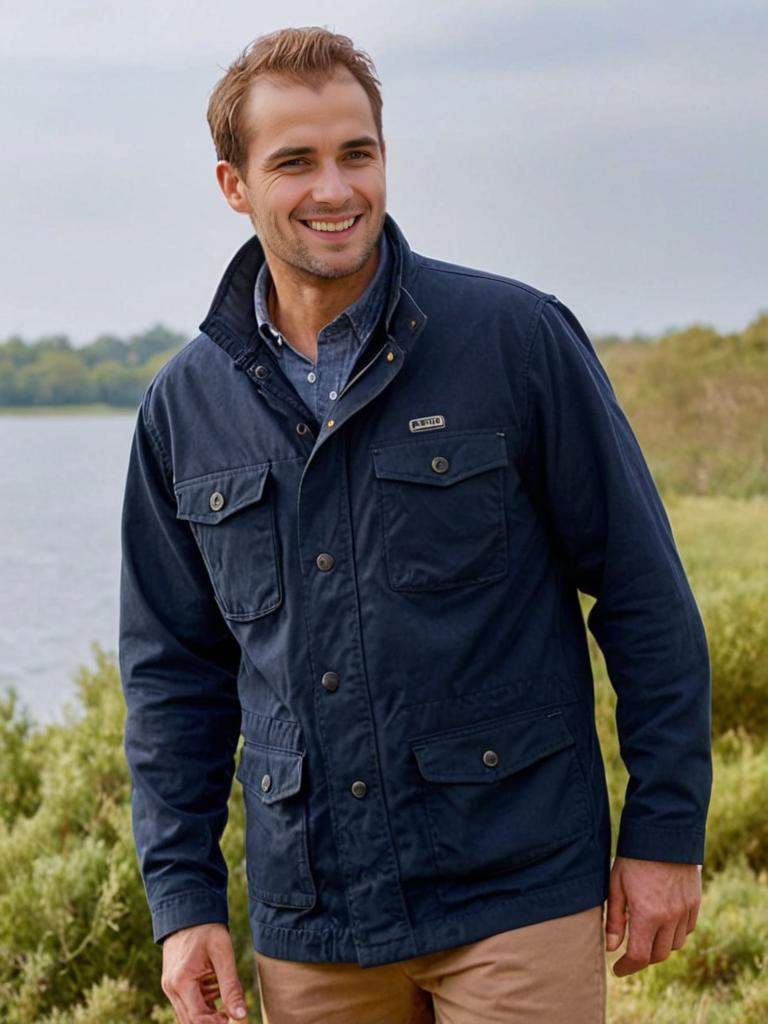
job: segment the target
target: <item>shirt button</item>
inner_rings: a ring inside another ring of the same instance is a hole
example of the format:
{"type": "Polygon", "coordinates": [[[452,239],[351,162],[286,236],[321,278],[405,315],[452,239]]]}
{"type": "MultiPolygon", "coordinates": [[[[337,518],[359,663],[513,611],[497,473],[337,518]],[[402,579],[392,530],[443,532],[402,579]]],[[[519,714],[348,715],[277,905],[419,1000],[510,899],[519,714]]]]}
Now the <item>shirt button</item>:
{"type": "Polygon", "coordinates": [[[272,782],[271,777],[268,773],[263,775],[260,785],[262,792],[268,793],[272,786],[272,782]]]}
{"type": "Polygon", "coordinates": [[[329,398],[334,401],[337,397],[337,391],[333,390],[329,392],[329,398]]]}
{"type": "Polygon", "coordinates": [[[367,792],[367,786],[365,782],[357,779],[351,786],[351,791],[354,796],[359,799],[363,798],[367,792]]]}
{"type": "Polygon", "coordinates": [[[334,692],[337,690],[339,683],[339,678],[338,674],[332,671],[329,671],[324,673],[321,679],[321,683],[324,688],[330,692],[334,692]]]}
{"type": "Polygon", "coordinates": [[[264,379],[268,374],[268,368],[262,365],[258,365],[255,369],[254,374],[259,379],[264,379]]]}
{"type": "Polygon", "coordinates": [[[499,758],[496,752],[492,750],[487,750],[483,755],[482,759],[484,764],[488,767],[494,767],[498,765],[499,758]]]}
{"type": "Polygon", "coordinates": [[[317,377],[316,373],[314,371],[310,371],[307,375],[307,379],[310,383],[314,383],[316,381],[317,377]]]}
{"type": "Polygon", "coordinates": [[[225,502],[224,496],[219,491],[214,491],[209,498],[209,506],[214,511],[219,511],[223,506],[225,502]]]}
{"type": "Polygon", "coordinates": [[[319,570],[325,572],[332,570],[335,564],[335,559],[330,553],[321,553],[316,558],[316,565],[319,570]]]}
{"type": "Polygon", "coordinates": [[[449,462],[447,458],[440,456],[436,456],[431,463],[432,469],[437,473],[441,474],[446,472],[449,468],[449,462]]]}
{"type": "Polygon", "coordinates": [[[309,429],[307,425],[303,422],[296,425],[296,430],[298,434],[302,435],[307,433],[309,429]]]}

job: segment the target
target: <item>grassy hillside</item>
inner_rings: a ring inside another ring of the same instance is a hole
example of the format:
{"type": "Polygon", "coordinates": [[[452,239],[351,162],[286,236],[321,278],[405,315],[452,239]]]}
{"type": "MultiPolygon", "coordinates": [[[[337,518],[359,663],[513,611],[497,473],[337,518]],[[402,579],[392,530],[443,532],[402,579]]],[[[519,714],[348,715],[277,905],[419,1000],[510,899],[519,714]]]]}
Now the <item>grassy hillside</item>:
{"type": "Polygon", "coordinates": [[[651,341],[597,343],[598,353],[647,457],[656,480],[665,495],[674,491],[690,494],[720,494],[739,497],[768,493],[768,313],[762,314],[740,334],[722,335],[707,327],[695,327],[651,341]]]}

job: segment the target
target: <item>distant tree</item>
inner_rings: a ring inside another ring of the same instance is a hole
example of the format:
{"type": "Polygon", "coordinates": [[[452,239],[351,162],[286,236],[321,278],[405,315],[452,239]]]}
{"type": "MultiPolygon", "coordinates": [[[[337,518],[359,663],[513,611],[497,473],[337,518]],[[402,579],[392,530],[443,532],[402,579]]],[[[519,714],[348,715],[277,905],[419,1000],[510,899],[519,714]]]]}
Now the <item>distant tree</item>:
{"type": "Polygon", "coordinates": [[[86,382],[86,370],[84,364],[74,350],[63,348],[44,349],[35,361],[20,368],[17,374],[19,400],[25,404],[71,404],[83,401],[86,382]]]}
{"type": "Polygon", "coordinates": [[[7,357],[11,362],[14,367],[21,366],[35,359],[35,348],[24,341],[21,337],[13,336],[0,345],[0,358],[7,357]]]}
{"type": "Polygon", "coordinates": [[[40,336],[33,345],[38,352],[53,351],[72,350],[72,346],[71,341],[67,335],[61,334],[40,336]]]}
{"type": "Polygon", "coordinates": [[[81,347],[77,350],[86,365],[90,367],[107,360],[115,362],[122,366],[126,365],[127,356],[129,351],[125,341],[117,336],[109,334],[102,334],[88,345],[81,347]]]}
{"type": "Polygon", "coordinates": [[[105,360],[100,362],[89,371],[87,379],[87,386],[91,401],[102,402],[110,405],[134,407],[138,406],[146,385],[144,368],[128,368],[113,360],[105,360]]]}
{"type": "Polygon", "coordinates": [[[156,324],[155,326],[139,334],[133,335],[128,342],[128,353],[126,361],[128,365],[140,365],[148,361],[152,356],[169,349],[179,349],[187,339],[185,335],[172,331],[160,324],[156,324]]]}

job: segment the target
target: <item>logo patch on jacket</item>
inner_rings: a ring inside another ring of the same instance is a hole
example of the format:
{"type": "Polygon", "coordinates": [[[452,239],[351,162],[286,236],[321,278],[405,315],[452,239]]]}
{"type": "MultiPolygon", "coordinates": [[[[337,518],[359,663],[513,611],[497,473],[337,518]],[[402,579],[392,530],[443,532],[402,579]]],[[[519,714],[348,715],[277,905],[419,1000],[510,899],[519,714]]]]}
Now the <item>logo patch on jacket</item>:
{"type": "Polygon", "coordinates": [[[437,429],[445,427],[445,420],[443,416],[439,414],[409,420],[409,431],[414,432],[437,429]]]}

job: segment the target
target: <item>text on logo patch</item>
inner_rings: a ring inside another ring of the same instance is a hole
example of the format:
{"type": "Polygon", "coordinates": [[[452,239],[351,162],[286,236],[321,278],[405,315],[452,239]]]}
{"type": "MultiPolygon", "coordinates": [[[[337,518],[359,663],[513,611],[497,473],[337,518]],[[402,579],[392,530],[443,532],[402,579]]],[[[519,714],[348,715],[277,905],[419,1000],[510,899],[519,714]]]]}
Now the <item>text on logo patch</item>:
{"type": "Polygon", "coordinates": [[[445,427],[445,420],[443,415],[433,415],[409,420],[409,431],[414,432],[437,429],[445,427]]]}

